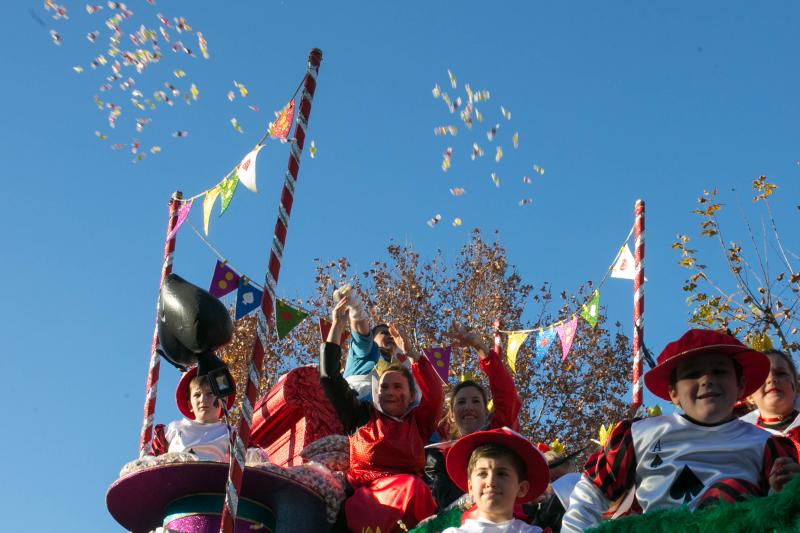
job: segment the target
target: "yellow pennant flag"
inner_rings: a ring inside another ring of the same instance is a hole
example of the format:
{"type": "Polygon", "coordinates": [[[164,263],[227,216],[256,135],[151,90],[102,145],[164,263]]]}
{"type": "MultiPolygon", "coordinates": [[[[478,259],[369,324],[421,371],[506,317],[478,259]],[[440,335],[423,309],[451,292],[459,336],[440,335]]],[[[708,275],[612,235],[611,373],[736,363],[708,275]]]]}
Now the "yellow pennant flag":
{"type": "Polygon", "coordinates": [[[522,332],[513,332],[508,334],[507,359],[508,363],[512,371],[516,372],[515,366],[516,356],[519,349],[530,333],[522,332]]]}
{"type": "Polygon", "coordinates": [[[212,189],[208,190],[205,195],[203,202],[203,215],[204,231],[207,236],[208,234],[208,226],[211,213],[216,200],[220,193],[220,186],[218,185],[212,189]]]}

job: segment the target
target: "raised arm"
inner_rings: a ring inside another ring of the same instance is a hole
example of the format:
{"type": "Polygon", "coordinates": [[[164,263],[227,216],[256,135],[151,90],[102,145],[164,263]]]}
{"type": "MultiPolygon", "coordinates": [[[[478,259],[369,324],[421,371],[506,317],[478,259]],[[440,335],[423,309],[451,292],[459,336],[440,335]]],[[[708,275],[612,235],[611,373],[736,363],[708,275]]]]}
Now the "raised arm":
{"type": "Polygon", "coordinates": [[[349,316],[351,331],[356,332],[362,336],[368,336],[371,332],[371,325],[369,315],[359,297],[353,289],[351,285],[345,285],[334,291],[334,301],[337,303],[342,300],[346,301],[347,308],[349,312],[349,316]]]}

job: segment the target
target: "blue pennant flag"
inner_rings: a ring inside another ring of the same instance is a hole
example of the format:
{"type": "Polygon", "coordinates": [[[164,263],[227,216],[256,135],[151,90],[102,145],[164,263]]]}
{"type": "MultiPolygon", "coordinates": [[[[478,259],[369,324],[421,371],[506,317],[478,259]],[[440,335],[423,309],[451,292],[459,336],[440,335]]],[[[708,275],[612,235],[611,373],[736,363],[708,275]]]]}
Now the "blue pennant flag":
{"type": "Polygon", "coordinates": [[[246,315],[255,309],[259,307],[262,299],[263,291],[260,290],[253,285],[246,282],[244,278],[241,278],[239,284],[236,301],[235,319],[238,320],[246,315]]]}
{"type": "Polygon", "coordinates": [[[543,358],[546,354],[553,342],[557,333],[556,328],[549,327],[549,328],[541,330],[537,333],[535,344],[535,352],[537,358],[543,358]]]}

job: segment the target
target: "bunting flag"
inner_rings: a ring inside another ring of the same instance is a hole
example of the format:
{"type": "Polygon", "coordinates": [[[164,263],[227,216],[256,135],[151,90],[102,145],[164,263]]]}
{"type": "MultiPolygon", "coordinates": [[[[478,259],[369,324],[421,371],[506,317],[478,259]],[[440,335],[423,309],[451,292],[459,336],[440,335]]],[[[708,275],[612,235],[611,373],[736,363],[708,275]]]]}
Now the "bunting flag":
{"type": "Polygon", "coordinates": [[[269,130],[272,138],[281,139],[285,140],[288,137],[293,119],[295,104],[293,98],[282,111],[273,124],[272,123],[269,130]]]}
{"type": "Polygon", "coordinates": [[[535,350],[537,358],[544,358],[544,357],[555,339],[556,333],[556,329],[552,327],[545,329],[540,329],[537,334],[535,350]]]}
{"type": "Polygon", "coordinates": [[[515,331],[508,334],[507,359],[508,364],[512,371],[516,371],[515,365],[517,352],[528,336],[530,334],[526,332],[519,332],[515,331]]]}
{"type": "Polygon", "coordinates": [[[556,328],[561,344],[562,350],[562,362],[565,361],[570,350],[575,337],[578,321],[578,317],[573,317],[570,321],[558,325],[556,328]]]}
{"type": "Polygon", "coordinates": [[[253,285],[249,283],[245,277],[242,277],[239,282],[236,300],[235,315],[235,320],[238,320],[248,314],[252,311],[259,307],[262,299],[263,292],[253,285]]]}
{"type": "Polygon", "coordinates": [[[616,278],[633,280],[635,276],[635,262],[634,257],[627,243],[620,248],[620,251],[611,272],[610,277],[616,278]]]}
{"type": "Polygon", "coordinates": [[[221,200],[220,216],[224,213],[231,201],[239,182],[239,178],[236,169],[223,179],[219,186],[220,192],[220,202],[221,200]]]}
{"type": "Polygon", "coordinates": [[[589,323],[593,327],[595,327],[598,321],[599,309],[599,304],[600,294],[598,289],[596,289],[590,302],[582,306],[581,317],[589,323]]]}
{"type": "Polygon", "coordinates": [[[237,288],[241,277],[223,262],[218,260],[216,264],[209,292],[213,296],[219,298],[231,292],[237,288]]]}
{"type": "Polygon", "coordinates": [[[277,334],[279,339],[285,338],[291,330],[301,322],[309,314],[304,311],[291,306],[280,299],[276,299],[276,304],[275,314],[277,334]]]}
{"type": "Polygon", "coordinates": [[[171,232],[167,235],[167,240],[173,239],[187,218],[192,207],[194,202],[194,199],[185,202],[184,201],[178,211],[175,225],[171,232]]]}
{"type": "MultiPolygon", "coordinates": [[[[323,343],[327,341],[328,334],[332,326],[331,322],[323,318],[319,318],[318,323],[319,330],[321,337],[323,343]]],[[[344,329],[340,342],[343,343],[350,337],[350,332],[344,329]]]]}
{"type": "Polygon", "coordinates": [[[207,236],[208,234],[208,226],[211,213],[214,204],[216,200],[220,193],[220,189],[219,184],[212,189],[206,191],[204,200],[203,201],[203,215],[204,231],[207,236]]]}
{"type": "Polygon", "coordinates": [[[255,193],[257,193],[256,180],[256,158],[259,152],[265,145],[258,145],[242,159],[237,168],[237,174],[241,182],[246,188],[255,193]]]}
{"type": "Polygon", "coordinates": [[[445,347],[436,347],[425,350],[423,352],[430,362],[440,378],[445,384],[448,382],[449,370],[451,355],[451,346],[445,347]]]}

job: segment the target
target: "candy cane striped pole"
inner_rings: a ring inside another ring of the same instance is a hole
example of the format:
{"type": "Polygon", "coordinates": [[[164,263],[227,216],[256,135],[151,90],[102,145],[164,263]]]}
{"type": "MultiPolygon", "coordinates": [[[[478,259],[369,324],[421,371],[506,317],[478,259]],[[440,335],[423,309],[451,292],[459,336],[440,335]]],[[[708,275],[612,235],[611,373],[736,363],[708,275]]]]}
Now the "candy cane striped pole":
{"type": "MultiPolygon", "coordinates": [[[[146,454],[150,449],[152,437],[152,431],[157,395],[157,388],[160,371],[160,357],[157,351],[158,343],[158,315],[151,345],[151,353],[146,388],[146,392],[144,408],[144,418],[141,430],[139,447],[140,457],[146,454]]],[[[165,279],[172,271],[173,257],[176,240],[176,236],[169,237],[176,224],[178,210],[182,196],[181,191],[175,191],[172,196],[168,205],[169,209],[169,216],[164,251],[164,255],[159,286],[159,291],[165,279]]]]}
{"type": "Polygon", "coordinates": [[[269,325],[272,321],[277,284],[293,200],[312,102],[316,87],[316,79],[322,56],[321,50],[315,48],[310,51],[307,70],[302,86],[302,92],[284,184],[281,194],[278,214],[269,259],[268,270],[265,276],[265,287],[260,307],[257,313],[257,337],[249,363],[245,398],[243,399],[241,415],[235,435],[234,450],[231,459],[220,531],[224,533],[233,533],[239,497],[244,470],[244,456],[250,437],[253,406],[256,402],[267,344],[267,334],[269,325]]]}
{"type": "Polygon", "coordinates": [[[642,404],[643,400],[642,378],[643,374],[644,338],[643,320],[644,316],[644,269],[645,243],[644,239],[645,227],[645,202],[640,199],[635,202],[635,225],[634,229],[635,239],[634,264],[635,271],[634,276],[634,293],[633,316],[634,322],[633,345],[633,382],[631,412],[635,412],[642,404]]]}

